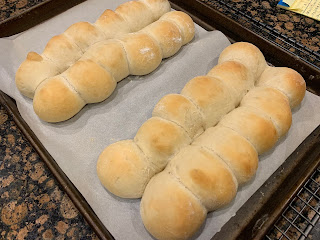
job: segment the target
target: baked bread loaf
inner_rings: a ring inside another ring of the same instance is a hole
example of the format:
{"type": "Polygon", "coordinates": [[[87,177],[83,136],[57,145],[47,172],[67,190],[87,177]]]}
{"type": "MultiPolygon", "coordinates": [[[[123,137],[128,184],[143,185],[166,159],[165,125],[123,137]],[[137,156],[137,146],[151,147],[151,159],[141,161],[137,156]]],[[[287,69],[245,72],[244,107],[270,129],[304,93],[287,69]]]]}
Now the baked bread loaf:
{"type": "Polygon", "coordinates": [[[72,117],[77,113],[88,103],[95,103],[103,101],[111,95],[115,88],[117,83],[129,75],[143,75],[148,74],[157,68],[160,64],[163,58],[171,57],[180,49],[182,45],[188,43],[193,39],[195,32],[194,24],[191,18],[185,13],[178,11],[173,11],[165,14],[157,21],[151,24],[138,32],[122,35],[116,39],[111,39],[99,42],[90,46],[80,59],[65,71],[60,74],[42,81],[36,89],[33,100],[33,105],[35,113],[43,120],[49,122],[58,122],[66,120],[72,117]]]}
{"type": "Polygon", "coordinates": [[[140,30],[158,19],[164,14],[170,11],[170,3],[166,0],[140,0],[127,2],[120,5],[113,11],[108,9],[98,18],[96,22],[92,24],[88,22],[79,22],[72,25],[63,33],[50,39],[41,55],[31,51],[27,56],[26,60],[22,63],[16,73],[16,86],[22,94],[32,99],[36,89],[41,82],[48,78],[53,77],[63,72],[76,62],[91,45],[100,41],[109,39],[116,38],[122,35],[140,30]]]}
{"type": "Polygon", "coordinates": [[[227,47],[220,55],[219,62],[206,76],[195,77],[188,82],[179,94],[171,94],[164,96],[156,105],[151,116],[139,129],[133,140],[127,140],[116,142],[105,148],[99,157],[97,164],[97,174],[102,184],[112,193],[123,198],[137,198],[141,197],[147,184],[151,177],[165,168],[171,158],[178,153],[181,148],[188,145],[205,130],[217,124],[223,116],[238,106],[244,95],[253,87],[261,72],[260,68],[266,68],[267,64],[260,50],[251,44],[240,42],[227,47]]]}
{"type": "Polygon", "coordinates": [[[208,212],[213,211],[226,205],[232,201],[236,194],[238,185],[248,182],[255,174],[258,164],[258,155],[270,149],[280,137],[284,136],[289,130],[292,118],[290,106],[298,106],[303,99],[306,89],[306,85],[301,75],[291,69],[285,68],[267,67],[257,83],[258,87],[252,88],[243,98],[238,108],[225,115],[217,125],[207,129],[189,145],[182,148],[171,159],[165,170],[151,178],[143,194],[140,211],[143,222],[147,230],[157,239],[188,239],[197,232],[205,220],[208,212]]]}

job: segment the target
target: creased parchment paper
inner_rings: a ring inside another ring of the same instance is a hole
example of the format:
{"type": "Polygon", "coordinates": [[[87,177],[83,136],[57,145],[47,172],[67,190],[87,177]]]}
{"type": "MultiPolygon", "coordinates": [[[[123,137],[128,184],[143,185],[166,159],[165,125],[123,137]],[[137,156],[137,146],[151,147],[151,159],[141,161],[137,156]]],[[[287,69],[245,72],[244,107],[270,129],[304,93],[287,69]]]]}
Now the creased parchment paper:
{"type": "MultiPolygon", "coordinates": [[[[80,21],[94,22],[106,8],[114,9],[124,1],[110,0],[106,1],[96,0],[89,0],[75,7],[52,19],[10,39],[0,39],[0,86],[3,91],[16,99],[19,110],[25,120],[52,156],[85,198],[106,227],[117,240],[153,239],[144,228],[139,212],[139,206],[140,200],[129,200],[117,198],[106,191],[101,185],[96,174],[96,160],[105,147],[112,143],[120,140],[133,138],[141,124],[150,117],[153,108],[160,98],[169,93],[179,93],[185,84],[195,76],[204,75],[216,64],[220,52],[230,44],[226,37],[218,31],[208,33],[197,25],[195,39],[189,44],[181,49],[178,54],[171,58],[163,61],[159,67],[151,74],[142,77],[130,76],[119,83],[113,94],[105,101],[101,103],[88,105],[72,119],[61,123],[51,124],[40,121],[33,111],[32,106],[32,101],[22,96],[15,87],[14,80],[15,72],[30,50],[41,53],[48,40],[53,36],[61,33],[73,23],[80,21]]],[[[285,138],[281,139],[272,151],[261,157],[260,163],[255,179],[248,184],[240,188],[235,200],[228,207],[209,214],[207,220],[194,239],[209,239],[222,227],[294,150],[320,123],[320,98],[308,92],[300,108],[295,110],[293,116],[293,125],[285,138]]]]}

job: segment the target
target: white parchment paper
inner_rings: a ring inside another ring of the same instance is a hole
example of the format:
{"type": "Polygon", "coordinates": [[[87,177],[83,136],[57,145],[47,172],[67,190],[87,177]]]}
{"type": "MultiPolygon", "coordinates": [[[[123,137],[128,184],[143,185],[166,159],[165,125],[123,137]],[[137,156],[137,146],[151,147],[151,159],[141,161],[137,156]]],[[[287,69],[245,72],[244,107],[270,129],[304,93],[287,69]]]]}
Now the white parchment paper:
{"type": "MultiPolygon", "coordinates": [[[[96,162],[99,155],[106,146],[119,140],[133,138],[141,124],[150,117],[153,108],[160,98],[169,93],[179,93],[185,84],[195,76],[204,75],[216,64],[220,52],[230,44],[226,37],[219,31],[208,33],[197,25],[195,39],[189,44],[185,46],[172,58],[164,60],[159,67],[153,73],[142,77],[130,76],[119,83],[113,94],[105,101],[101,103],[88,105],[82,109],[80,113],[71,119],[62,123],[52,124],[40,121],[32,109],[32,100],[23,97],[15,87],[14,76],[17,69],[29,51],[35,51],[41,53],[48,40],[53,36],[61,33],[73,23],[80,21],[94,22],[106,8],[114,9],[124,1],[110,0],[106,1],[98,0],[89,0],[21,34],[5,39],[0,39],[0,89],[16,99],[19,111],[25,120],[61,168],[75,185],[113,236],[118,240],[153,239],[144,228],[139,213],[139,206],[140,200],[129,200],[117,198],[106,191],[101,185],[96,174],[96,162]]],[[[247,200],[283,162],[306,137],[320,124],[320,98],[308,92],[300,107],[294,111],[292,127],[286,137],[280,140],[272,151],[261,157],[259,166],[255,179],[248,184],[240,188],[235,200],[228,207],[209,214],[206,222],[194,238],[199,239],[209,239],[226,223],[247,200]]]]}

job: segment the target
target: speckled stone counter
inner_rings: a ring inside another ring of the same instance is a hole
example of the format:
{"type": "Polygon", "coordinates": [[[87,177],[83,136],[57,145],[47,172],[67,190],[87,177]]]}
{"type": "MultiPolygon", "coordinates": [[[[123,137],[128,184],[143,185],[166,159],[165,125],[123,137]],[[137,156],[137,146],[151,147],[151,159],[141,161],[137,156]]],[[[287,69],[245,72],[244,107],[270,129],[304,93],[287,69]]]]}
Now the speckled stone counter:
{"type": "Polygon", "coordinates": [[[98,239],[91,228],[86,222],[57,182],[38,155],[17,127],[12,118],[1,104],[0,107],[0,239],[33,239],[98,239]]]}
{"type": "MultiPolygon", "coordinates": [[[[41,159],[17,127],[12,118],[0,104],[0,239],[98,239],[93,231],[78,211],[47,168],[41,159]]],[[[200,0],[232,18],[235,11],[240,11],[251,18],[273,28],[280,34],[293,39],[302,46],[313,52],[318,53],[320,46],[320,23],[314,20],[276,7],[278,1],[232,0],[215,1],[211,0],[200,0]],[[228,9],[221,2],[229,4],[232,9],[228,9]]],[[[17,15],[46,0],[0,0],[0,22],[17,15]]],[[[319,225],[318,223],[307,239],[319,239],[319,225]]],[[[306,58],[317,65],[317,61],[306,54],[306,58]]],[[[290,51],[295,53],[296,49],[291,47],[290,51]]]]}
{"type": "Polygon", "coordinates": [[[45,1],[46,0],[0,0],[0,22],[13,17],[17,16],[23,12],[26,11],[32,7],[33,7],[45,1]]]}

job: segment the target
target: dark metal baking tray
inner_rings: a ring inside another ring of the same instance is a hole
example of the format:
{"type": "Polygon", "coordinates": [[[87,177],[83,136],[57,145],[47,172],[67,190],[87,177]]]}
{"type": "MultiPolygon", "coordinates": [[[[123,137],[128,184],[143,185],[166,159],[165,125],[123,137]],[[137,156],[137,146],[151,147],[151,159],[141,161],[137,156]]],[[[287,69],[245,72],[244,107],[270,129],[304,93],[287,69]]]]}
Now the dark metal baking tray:
{"type": "MultiPolygon", "coordinates": [[[[262,239],[269,228],[275,221],[299,186],[303,184],[320,163],[320,125],[301,144],[284,163],[265,183],[239,210],[212,239],[262,239]]],[[[197,0],[171,0],[172,8],[189,13],[196,23],[208,30],[218,29],[228,36],[231,42],[240,41],[248,41],[259,47],[264,54],[268,62],[276,66],[286,66],[298,70],[306,80],[308,90],[320,96],[320,70],[293,55],[281,47],[265,39],[215,10],[197,0]]],[[[81,213],[100,239],[114,239],[110,233],[96,215],[81,194],[60,168],[20,115],[14,100],[0,91],[0,101],[12,116],[17,125],[57,179],[81,213]]],[[[50,0],[45,3],[7,21],[0,24],[0,37],[12,35],[27,29],[83,1],[84,0],[72,0],[69,5],[63,4],[63,0],[50,0]],[[55,9],[53,14],[49,9],[55,9]],[[23,27],[19,24],[23,22],[23,27]]]]}

